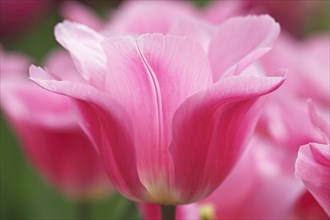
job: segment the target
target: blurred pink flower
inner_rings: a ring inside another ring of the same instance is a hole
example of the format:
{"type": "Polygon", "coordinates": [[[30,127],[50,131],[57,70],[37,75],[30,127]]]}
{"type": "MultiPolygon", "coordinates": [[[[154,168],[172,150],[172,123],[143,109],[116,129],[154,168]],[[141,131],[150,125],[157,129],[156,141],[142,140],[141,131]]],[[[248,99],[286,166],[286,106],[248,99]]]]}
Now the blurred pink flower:
{"type": "Polygon", "coordinates": [[[1,38],[9,36],[18,35],[24,31],[34,23],[38,21],[41,17],[47,10],[51,4],[53,0],[23,0],[25,1],[19,0],[0,0],[0,36],[1,38]]]}
{"type": "MultiPolygon", "coordinates": [[[[34,167],[46,181],[71,197],[85,199],[103,196],[112,188],[108,181],[100,160],[91,142],[77,124],[71,111],[71,107],[68,98],[63,96],[52,93],[42,89],[27,79],[28,68],[30,61],[25,56],[8,53],[1,51],[1,66],[0,70],[1,82],[1,105],[9,124],[18,137],[27,156],[34,167]]],[[[55,52],[47,62],[50,66],[49,71],[53,71],[52,64],[62,68],[62,73],[70,74],[76,71],[67,53],[61,52],[55,52]],[[66,66],[61,60],[66,60],[66,66]]]]}
{"type": "MultiPolygon", "coordinates": [[[[325,114],[325,118],[329,118],[330,109],[329,96],[329,62],[330,58],[329,35],[327,34],[315,35],[303,41],[297,41],[286,35],[283,34],[275,44],[272,51],[265,56],[261,58],[261,65],[267,72],[275,67],[288,68],[288,76],[285,85],[280,89],[269,96],[257,127],[258,134],[269,141],[274,145],[284,150],[291,168],[293,168],[296,155],[299,149],[301,158],[309,158],[311,152],[317,152],[317,150],[311,151],[313,143],[309,146],[299,147],[309,142],[324,143],[324,137],[315,128],[314,122],[310,120],[310,114],[306,104],[307,98],[312,98],[325,114]]],[[[300,196],[305,201],[300,203],[299,198],[295,203],[295,210],[293,216],[305,219],[314,219],[318,216],[325,217],[315,201],[306,200],[308,197],[304,191],[300,196]],[[302,204],[305,208],[301,208],[302,204]]],[[[307,166],[298,170],[302,173],[309,172],[307,166]]],[[[329,195],[329,191],[322,190],[322,197],[329,195]]],[[[329,164],[327,168],[323,167],[324,172],[329,172],[329,164]]],[[[323,186],[328,188],[329,181],[323,186]]],[[[329,149],[328,145],[323,150],[329,149]]],[[[303,159],[299,161],[307,161],[303,159]]],[[[319,203],[323,206],[325,204],[319,203]]]]}
{"type": "MultiPolygon", "coordinates": [[[[187,206],[178,206],[177,211],[176,219],[181,220],[188,220],[193,219],[197,220],[210,219],[312,219],[328,219],[326,214],[309,194],[305,192],[303,184],[293,176],[293,169],[292,160],[285,150],[274,145],[256,136],[240,160],[221,186],[216,189],[210,196],[200,202],[191,204],[187,206]]],[[[159,206],[152,204],[140,204],[139,208],[144,219],[149,220],[160,219],[160,210],[159,206]]]]}
{"type": "Polygon", "coordinates": [[[311,97],[315,103],[323,108],[329,108],[330,88],[329,82],[330,80],[329,67],[330,53],[330,38],[329,33],[322,33],[313,35],[302,41],[298,41],[287,35],[282,34],[281,36],[274,46],[272,51],[261,59],[262,64],[267,71],[275,67],[284,67],[289,70],[288,79],[285,87],[290,90],[289,92],[305,100],[311,97]]]}
{"type": "MultiPolygon", "coordinates": [[[[278,91],[270,96],[265,104],[259,121],[257,127],[257,132],[261,134],[279,147],[284,148],[288,154],[296,155],[297,152],[300,146],[311,141],[318,141],[323,137],[315,130],[313,125],[310,120],[308,110],[306,103],[306,100],[297,98],[295,94],[287,88],[289,83],[287,83],[278,91]]],[[[294,73],[289,71],[288,75],[292,74],[294,73]]],[[[290,79],[289,75],[288,79],[290,79]]]]}
{"type": "Polygon", "coordinates": [[[292,154],[296,154],[300,146],[309,142],[318,142],[322,140],[322,136],[315,130],[310,118],[306,100],[312,98],[318,106],[328,113],[330,112],[329,105],[330,83],[329,74],[329,65],[330,55],[329,36],[323,33],[322,35],[314,36],[304,41],[297,41],[286,35],[282,35],[269,53],[260,59],[261,66],[268,72],[274,68],[288,68],[288,75],[285,85],[278,91],[269,96],[268,101],[265,106],[260,120],[258,124],[258,131],[281,147],[287,148],[292,154]]]}
{"type": "Polygon", "coordinates": [[[298,153],[298,157],[296,161],[296,176],[302,180],[307,188],[327,213],[330,218],[330,147],[329,140],[330,136],[329,123],[325,121],[330,119],[325,119],[321,118],[316,111],[315,107],[310,103],[310,107],[311,119],[316,128],[321,132],[324,138],[324,143],[320,144],[318,143],[310,143],[305,145],[300,148],[298,153]]]}
{"type": "Polygon", "coordinates": [[[260,50],[271,47],[279,32],[279,27],[269,16],[233,18],[216,29],[207,51],[192,38],[158,34],[147,34],[136,37],[126,35],[122,36],[107,37],[85,26],[69,22],[65,22],[56,26],[55,35],[59,43],[69,51],[80,75],[85,80],[68,79],[65,75],[55,78],[52,72],[34,66],[30,68],[31,79],[45,89],[71,97],[75,100],[76,107],[80,112],[81,123],[95,142],[102,157],[111,180],[118,190],[130,199],[161,204],[174,204],[189,203],[205,198],[224,180],[240,156],[248,141],[261,110],[259,97],[276,90],[284,81],[283,76],[271,77],[245,74],[246,67],[260,56],[260,50]]]}

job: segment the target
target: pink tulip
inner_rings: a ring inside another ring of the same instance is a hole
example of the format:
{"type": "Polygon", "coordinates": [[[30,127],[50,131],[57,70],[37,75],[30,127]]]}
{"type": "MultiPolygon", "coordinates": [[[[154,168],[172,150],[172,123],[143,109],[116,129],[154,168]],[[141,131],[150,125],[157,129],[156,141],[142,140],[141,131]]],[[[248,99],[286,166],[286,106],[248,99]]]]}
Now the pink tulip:
{"type": "MultiPolygon", "coordinates": [[[[77,124],[71,111],[69,98],[55,94],[42,89],[28,80],[27,76],[28,68],[30,62],[23,55],[9,54],[1,51],[1,106],[13,130],[17,135],[28,158],[37,171],[44,177],[46,181],[71,197],[80,198],[84,199],[102,196],[109,191],[110,185],[107,179],[99,158],[94,149],[91,142],[77,124]]],[[[62,52],[58,52],[46,63],[51,63],[61,65],[62,70],[69,74],[75,71],[73,64],[66,53],[62,52]],[[64,63],[58,60],[51,60],[56,57],[59,58],[66,58],[67,66],[63,65],[64,63]]],[[[54,71],[51,67],[49,70],[54,71]]]]}
{"type": "Polygon", "coordinates": [[[279,27],[269,16],[251,17],[231,19],[218,28],[210,42],[211,46],[208,55],[197,42],[188,37],[157,34],[146,34],[138,37],[124,36],[106,37],[82,25],[66,22],[58,25],[55,30],[56,40],[70,52],[78,71],[85,81],[78,81],[62,76],[56,79],[52,72],[34,66],[30,67],[31,79],[47,90],[74,98],[75,107],[80,111],[80,122],[96,144],[112,182],[121,193],[132,200],[163,204],[178,204],[189,203],[205,198],[224,180],[240,156],[249,139],[261,109],[259,98],[277,89],[284,81],[283,77],[268,77],[245,74],[245,67],[257,58],[255,53],[262,48],[269,48],[278,35],[279,27]],[[235,71],[235,77],[227,74],[232,67],[235,71]]]}
{"type": "Polygon", "coordinates": [[[298,157],[296,161],[296,176],[302,180],[309,191],[315,198],[322,207],[327,213],[330,218],[330,147],[329,140],[330,134],[329,127],[329,123],[326,123],[325,120],[318,115],[315,109],[315,107],[310,104],[311,119],[318,130],[322,133],[324,137],[324,142],[327,144],[310,143],[303,146],[299,149],[298,157]]]}

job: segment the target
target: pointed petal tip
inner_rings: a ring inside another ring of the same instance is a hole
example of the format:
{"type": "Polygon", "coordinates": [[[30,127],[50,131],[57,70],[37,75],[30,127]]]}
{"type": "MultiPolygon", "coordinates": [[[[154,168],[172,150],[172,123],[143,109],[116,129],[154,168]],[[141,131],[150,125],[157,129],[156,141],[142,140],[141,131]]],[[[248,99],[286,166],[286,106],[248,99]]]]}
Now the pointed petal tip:
{"type": "Polygon", "coordinates": [[[33,81],[45,80],[52,79],[51,75],[47,73],[44,69],[39,66],[31,65],[29,68],[29,79],[31,79],[33,81]]]}
{"type": "Polygon", "coordinates": [[[274,85],[272,90],[268,92],[270,92],[277,90],[280,86],[281,87],[284,82],[285,82],[286,78],[286,72],[280,75],[277,75],[272,77],[274,81],[274,85]]]}
{"type": "MultiPolygon", "coordinates": [[[[258,15],[249,15],[245,16],[245,18],[248,18],[252,20],[256,20],[260,19],[259,20],[263,19],[266,22],[272,23],[272,24],[276,29],[280,30],[280,25],[273,17],[268,14],[262,14],[258,15]]],[[[244,18],[244,16],[242,17],[244,18]]]]}

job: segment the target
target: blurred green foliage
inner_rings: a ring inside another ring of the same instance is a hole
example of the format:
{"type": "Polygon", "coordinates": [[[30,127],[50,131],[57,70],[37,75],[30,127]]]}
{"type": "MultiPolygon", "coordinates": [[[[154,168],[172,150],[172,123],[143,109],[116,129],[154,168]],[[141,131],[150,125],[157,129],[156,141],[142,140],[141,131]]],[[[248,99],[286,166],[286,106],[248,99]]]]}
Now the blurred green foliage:
{"type": "Polygon", "coordinates": [[[330,12],[329,14],[330,8],[330,1],[328,0],[320,0],[321,4],[320,8],[317,8],[317,10],[313,10],[312,12],[305,21],[304,27],[303,28],[304,36],[306,36],[315,32],[329,32],[330,30],[330,12]]]}

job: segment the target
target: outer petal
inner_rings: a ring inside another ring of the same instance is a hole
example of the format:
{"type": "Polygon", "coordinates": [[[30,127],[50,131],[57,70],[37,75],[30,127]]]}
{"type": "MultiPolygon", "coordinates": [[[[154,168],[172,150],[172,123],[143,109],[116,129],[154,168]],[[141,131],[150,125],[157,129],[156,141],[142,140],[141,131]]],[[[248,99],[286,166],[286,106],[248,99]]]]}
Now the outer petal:
{"type": "Polygon", "coordinates": [[[94,86],[102,92],[104,88],[104,83],[106,68],[106,57],[100,43],[104,38],[103,36],[96,32],[86,26],[79,24],[67,21],[64,22],[59,24],[55,28],[55,32],[56,40],[65,48],[69,51],[77,68],[78,72],[82,75],[83,78],[90,82],[90,84],[94,86]]]}
{"type": "Polygon", "coordinates": [[[327,213],[330,217],[330,145],[324,145],[311,143],[306,145],[305,145],[300,148],[296,162],[296,176],[302,180],[307,188],[327,213]]]}
{"type": "Polygon", "coordinates": [[[30,69],[30,75],[32,80],[42,87],[50,91],[65,95],[74,98],[77,104],[77,108],[80,112],[83,126],[96,145],[100,147],[99,151],[102,157],[105,162],[108,173],[112,182],[116,187],[120,191],[128,197],[132,199],[138,200],[143,197],[144,188],[141,184],[137,174],[136,167],[135,151],[132,144],[132,138],[130,134],[131,125],[130,118],[116,101],[111,99],[103,93],[90,86],[82,84],[66,81],[58,81],[49,79],[48,74],[40,68],[32,66],[30,69]]]}
{"type": "Polygon", "coordinates": [[[269,78],[248,76],[242,76],[238,77],[231,77],[218,83],[213,87],[206,91],[195,95],[185,101],[176,112],[173,121],[173,140],[170,148],[173,158],[175,170],[175,183],[183,202],[191,202],[205,197],[211,193],[225,178],[239,157],[244,148],[256,122],[260,107],[256,102],[260,96],[264,95],[276,89],[282,84],[284,79],[280,77],[269,78]]]}
{"type": "MultiPolygon", "coordinates": [[[[210,44],[209,57],[213,73],[213,80],[217,81],[228,71],[232,68],[236,68],[236,67],[244,57],[244,67],[249,63],[251,63],[264,54],[259,50],[262,48],[266,48],[271,46],[278,36],[279,32],[279,26],[270,16],[265,15],[263,16],[256,16],[240,17],[231,19],[222,24],[213,36],[210,44]]],[[[230,70],[235,72],[235,69],[230,70]]],[[[240,71],[243,70],[241,66],[240,71]]]]}
{"type": "Polygon", "coordinates": [[[169,183],[170,162],[168,156],[168,148],[171,138],[171,123],[172,117],[176,109],[187,97],[204,89],[211,85],[211,73],[208,64],[207,58],[204,54],[200,46],[187,38],[171,36],[164,36],[160,34],[144,35],[136,39],[129,37],[115,37],[105,40],[103,45],[107,54],[108,62],[108,72],[107,85],[106,89],[109,95],[119,103],[127,110],[133,121],[134,139],[134,143],[137,154],[137,160],[140,179],[148,189],[151,195],[157,199],[163,196],[167,197],[168,193],[160,195],[154,195],[159,188],[168,188],[165,186],[158,186],[161,178],[165,178],[165,184],[169,183]]]}

